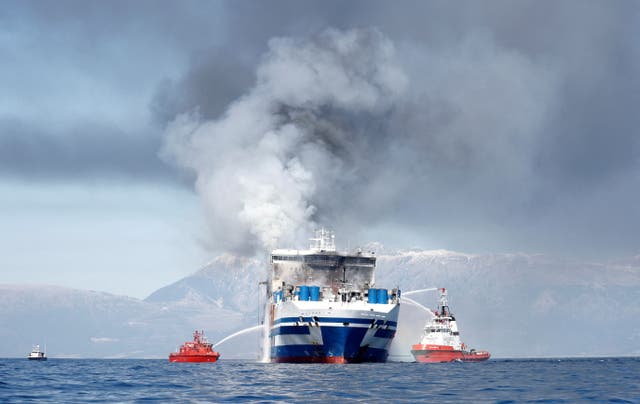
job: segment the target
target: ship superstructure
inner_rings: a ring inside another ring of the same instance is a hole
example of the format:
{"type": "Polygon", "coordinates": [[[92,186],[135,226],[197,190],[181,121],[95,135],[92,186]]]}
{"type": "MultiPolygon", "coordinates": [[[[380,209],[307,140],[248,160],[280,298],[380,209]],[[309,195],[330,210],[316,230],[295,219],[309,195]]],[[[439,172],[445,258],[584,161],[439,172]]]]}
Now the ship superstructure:
{"type": "Polygon", "coordinates": [[[309,250],[274,250],[271,255],[271,278],[268,284],[268,313],[270,348],[270,361],[275,362],[319,362],[328,363],[383,362],[387,359],[389,346],[396,332],[399,309],[400,292],[397,288],[390,290],[375,287],[375,255],[360,250],[353,252],[337,252],[335,245],[335,234],[323,229],[317,231],[309,250]]]}

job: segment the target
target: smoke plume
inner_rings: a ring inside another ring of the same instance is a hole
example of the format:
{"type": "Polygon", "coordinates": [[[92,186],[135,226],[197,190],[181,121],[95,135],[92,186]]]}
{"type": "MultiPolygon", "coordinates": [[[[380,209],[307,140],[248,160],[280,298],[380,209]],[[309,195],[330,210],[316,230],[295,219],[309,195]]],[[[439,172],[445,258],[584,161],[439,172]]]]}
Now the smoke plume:
{"type": "MultiPolygon", "coordinates": [[[[256,70],[256,83],[215,119],[206,119],[197,111],[181,114],[168,125],[165,154],[195,174],[197,192],[201,195],[214,247],[249,254],[279,246],[298,246],[318,223],[336,228],[339,235],[361,239],[360,229],[376,226],[393,217],[395,224],[418,223],[437,225],[442,212],[453,207],[465,213],[464,204],[475,198],[478,205],[497,210],[527,200],[533,163],[532,140],[543,125],[550,99],[554,75],[523,55],[497,47],[489,36],[466,38],[445,50],[408,42],[395,44],[377,29],[327,30],[308,38],[281,37],[272,39],[256,70]],[[495,193],[506,186],[519,192],[497,198],[495,193]],[[459,193],[451,189],[451,183],[460,183],[459,193]],[[445,193],[446,198],[433,197],[445,193]]],[[[460,219],[466,226],[475,220],[462,214],[460,219]]],[[[457,223],[449,221],[446,226],[454,229],[457,223]]]]}
{"type": "Polygon", "coordinates": [[[257,81],[249,92],[231,104],[218,120],[202,120],[197,112],[179,115],[167,128],[166,152],[180,165],[191,170],[197,175],[196,188],[203,200],[205,212],[213,238],[226,249],[247,252],[260,248],[272,248],[278,245],[291,245],[306,237],[316,221],[320,199],[317,194],[327,190],[326,184],[340,183],[349,174],[347,161],[350,139],[347,123],[358,115],[380,116],[388,112],[403,92],[408,80],[396,62],[394,45],[377,30],[353,30],[344,32],[327,30],[311,39],[277,38],[269,41],[269,49],[257,69],[257,81]]]}

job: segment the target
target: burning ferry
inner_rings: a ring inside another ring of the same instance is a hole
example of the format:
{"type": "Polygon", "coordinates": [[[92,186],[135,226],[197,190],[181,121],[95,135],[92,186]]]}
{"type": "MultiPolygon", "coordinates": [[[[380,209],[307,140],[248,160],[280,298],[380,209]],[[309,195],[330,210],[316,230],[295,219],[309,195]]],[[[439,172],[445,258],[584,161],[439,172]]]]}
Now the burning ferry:
{"type": "Polygon", "coordinates": [[[374,274],[376,261],[374,254],[360,251],[349,253],[336,251],[334,233],[323,229],[317,231],[308,250],[274,250],[271,255],[271,273],[267,288],[269,301],[267,308],[271,362],[357,363],[362,362],[386,362],[389,346],[396,333],[401,292],[396,288],[391,290],[376,287],[374,274]]]}

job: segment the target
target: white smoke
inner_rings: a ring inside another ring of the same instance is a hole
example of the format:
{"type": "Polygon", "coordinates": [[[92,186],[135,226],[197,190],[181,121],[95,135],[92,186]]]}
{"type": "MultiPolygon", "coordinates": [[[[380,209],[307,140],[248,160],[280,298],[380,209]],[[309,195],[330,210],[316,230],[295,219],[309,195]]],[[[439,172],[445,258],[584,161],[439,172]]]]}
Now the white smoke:
{"type": "Polygon", "coordinates": [[[269,41],[269,49],[257,67],[255,84],[217,119],[204,120],[195,112],[180,115],[168,126],[165,152],[180,165],[196,173],[196,189],[202,198],[213,244],[219,250],[250,253],[279,246],[301,246],[318,222],[334,228],[343,240],[370,238],[377,225],[387,229],[386,238],[390,228],[411,237],[405,228],[414,227],[423,238],[423,226],[441,226],[438,237],[445,237],[445,231],[486,221],[485,216],[501,218],[511,205],[524,206],[536,188],[531,182],[536,165],[533,139],[540,135],[553,104],[556,75],[543,64],[500,46],[487,36],[468,37],[444,50],[424,44],[403,42],[397,47],[378,30],[360,29],[345,31],[330,29],[312,38],[277,38],[269,41]],[[484,207],[482,217],[474,217],[467,204],[484,207]],[[503,189],[518,189],[517,193],[504,193],[503,189]],[[452,220],[449,211],[461,212],[452,220]]]}
{"type": "Polygon", "coordinates": [[[319,191],[318,183],[334,183],[345,173],[343,160],[333,152],[337,143],[345,141],[345,131],[323,115],[327,109],[346,114],[385,114],[403,92],[408,80],[396,64],[393,44],[376,30],[352,30],[344,32],[330,29],[311,39],[276,38],[270,41],[268,50],[257,70],[257,81],[247,94],[232,103],[221,117],[215,120],[202,120],[197,112],[179,115],[168,127],[164,154],[196,174],[196,188],[202,199],[211,234],[218,247],[230,250],[248,252],[260,248],[270,249],[280,245],[293,245],[307,236],[315,225],[316,205],[313,198],[319,191]]]}

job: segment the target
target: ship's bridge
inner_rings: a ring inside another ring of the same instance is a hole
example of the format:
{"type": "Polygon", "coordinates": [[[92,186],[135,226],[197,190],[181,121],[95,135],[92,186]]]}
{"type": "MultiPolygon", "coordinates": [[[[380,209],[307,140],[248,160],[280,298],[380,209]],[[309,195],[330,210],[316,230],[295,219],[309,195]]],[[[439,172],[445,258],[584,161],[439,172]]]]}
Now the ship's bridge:
{"type": "Polygon", "coordinates": [[[332,232],[322,231],[316,238],[311,239],[312,243],[308,250],[281,249],[274,250],[271,254],[272,278],[274,282],[279,284],[300,285],[304,284],[336,287],[340,284],[348,283],[358,290],[374,284],[374,273],[376,258],[374,253],[368,253],[358,250],[351,252],[338,252],[335,247],[335,239],[332,232]]]}

